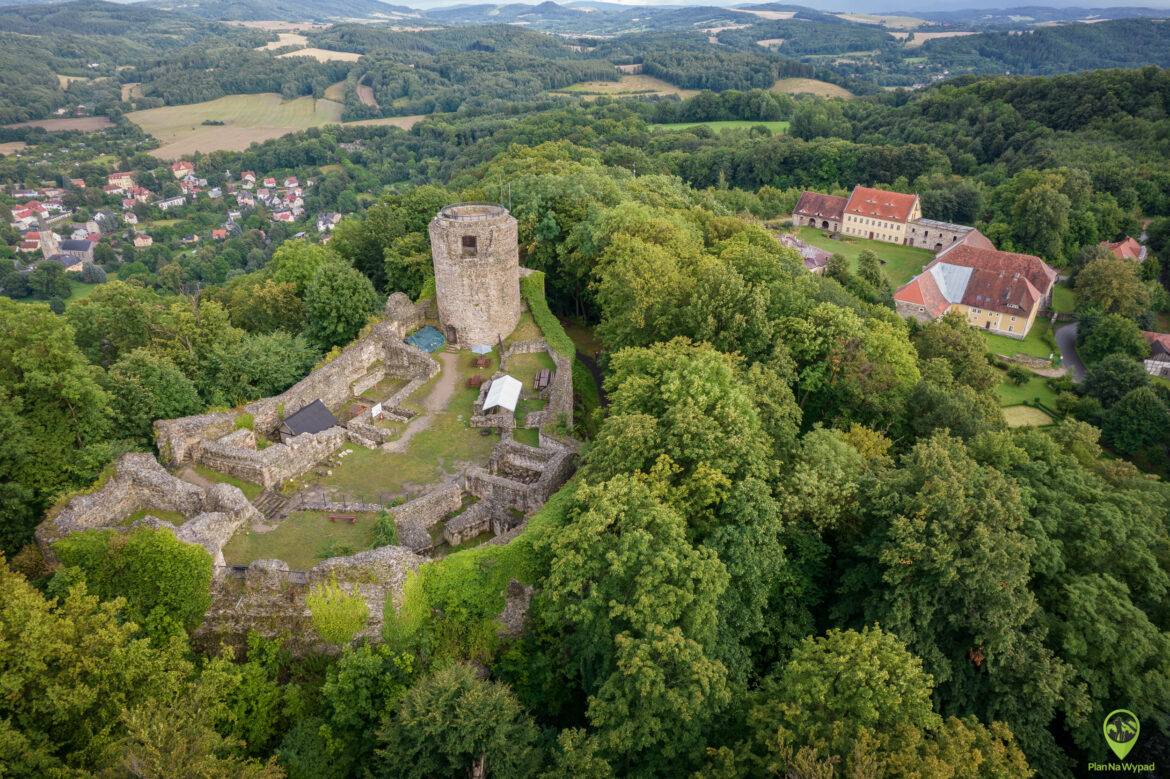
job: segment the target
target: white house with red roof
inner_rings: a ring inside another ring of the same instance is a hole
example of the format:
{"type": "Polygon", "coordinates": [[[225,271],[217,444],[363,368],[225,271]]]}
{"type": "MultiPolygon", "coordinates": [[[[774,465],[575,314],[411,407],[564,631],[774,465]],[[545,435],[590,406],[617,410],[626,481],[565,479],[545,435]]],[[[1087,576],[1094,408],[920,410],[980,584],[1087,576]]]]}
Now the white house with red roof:
{"type": "Polygon", "coordinates": [[[107,175],[107,184],[114,187],[124,190],[134,186],[135,182],[132,173],[128,172],[115,172],[107,175]]]}
{"type": "Polygon", "coordinates": [[[177,161],[172,164],[171,168],[173,176],[177,179],[182,179],[194,174],[195,170],[194,164],[189,161],[177,161]]]}
{"type": "Polygon", "coordinates": [[[1004,252],[961,241],[939,253],[922,271],[894,293],[895,307],[900,314],[924,321],[933,320],[953,310],[962,314],[970,325],[1012,338],[1023,339],[1030,330],[1039,312],[1050,303],[1052,290],[1057,277],[1056,271],[1039,258],[1032,255],[1004,252]]]}

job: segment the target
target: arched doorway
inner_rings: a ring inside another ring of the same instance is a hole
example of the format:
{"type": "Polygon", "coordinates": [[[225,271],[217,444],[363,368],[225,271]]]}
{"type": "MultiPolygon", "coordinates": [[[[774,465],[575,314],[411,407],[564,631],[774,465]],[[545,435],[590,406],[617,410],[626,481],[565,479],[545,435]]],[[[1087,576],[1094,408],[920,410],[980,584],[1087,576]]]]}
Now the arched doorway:
{"type": "Polygon", "coordinates": [[[821,228],[826,230],[829,229],[829,224],[827,220],[823,220],[825,221],[822,221],[821,228]]]}

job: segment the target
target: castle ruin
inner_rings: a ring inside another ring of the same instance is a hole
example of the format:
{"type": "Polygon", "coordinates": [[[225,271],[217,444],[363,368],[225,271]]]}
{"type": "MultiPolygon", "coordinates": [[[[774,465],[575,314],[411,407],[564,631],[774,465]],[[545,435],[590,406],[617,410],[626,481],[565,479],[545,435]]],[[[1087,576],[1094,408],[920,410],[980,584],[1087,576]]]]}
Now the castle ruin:
{"type": "Polygon", "coordinates": [[[428,226],[432,252],[439,319],[448,342],[462,346],[493,345],[510,334],[518,324],[522,309],[519,285],[520,276],[517,222],[505,208],[492,204],[464,203],[442,208],[428,226]]]}

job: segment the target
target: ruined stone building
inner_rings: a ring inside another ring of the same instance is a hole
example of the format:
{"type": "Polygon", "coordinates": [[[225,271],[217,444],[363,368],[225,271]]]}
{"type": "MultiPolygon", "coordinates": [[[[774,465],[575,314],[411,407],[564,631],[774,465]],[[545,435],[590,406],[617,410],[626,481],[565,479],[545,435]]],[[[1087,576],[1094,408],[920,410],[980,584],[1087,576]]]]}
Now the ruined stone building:
{"type": "Polygon", "coordinates": [[[522,309],[519,284],[520,277],[517,222],[504,207],[489,204],[467,203],[444,207],[429,224],[429,234],[433,259],[438,313],[444,334],[449,342],[466,347],[480,344],[493,345],[513,331],[518,323],[522,309]]]}

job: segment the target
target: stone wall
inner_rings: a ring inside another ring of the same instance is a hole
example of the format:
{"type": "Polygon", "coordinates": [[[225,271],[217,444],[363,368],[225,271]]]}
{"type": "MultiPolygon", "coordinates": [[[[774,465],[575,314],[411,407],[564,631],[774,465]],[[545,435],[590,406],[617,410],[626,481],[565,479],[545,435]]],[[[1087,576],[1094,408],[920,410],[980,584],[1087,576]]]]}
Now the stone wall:
{"type": "Polygon", "coordinates": [[[249,448],[247,440],[234,433],[215,441],[206,441],[198,451],[197,460],[208,467],[267,488],[272,488],[308,470],[342,446],[348,438],[345,428],[334,427],[316,434],[305,434],[290,439],[285,443],[273,444],[264,449],[249,448]]]}
{"type": "Polygon", "coordinates": [[[462,204],[443,208],[430,223],[429,231],[436,286],[436,300],[440,322],[449,341],[458,345],[494,344],[511,333],[519,322],[522,306],[519,285],[519,259],[517,222],[503,207],[483,204],[462,204]],[[474,252],[464,250],[464,238],[475,242],[474,252]]]}
{"type": "Polygon", "coordinates": [[[501,357],[501,370],[506,371],[507,360],[514,355],[546,352],[554,362],[555,370],[550,384],[541,394],[548,402],[545,408],[539,411],[529,413],[524,420],[523,427],[543,427],[564,422],[564,429],[572,429],[574,409],[572,379],[573,362],[571,358],[563,356],[549,348],[544,338],[515,342],[506,349],[501,357]]]}
{"type": "Polygon", "coordinates": [[[219,565],[223,563],[221,548],[240,526],[260,516],[238,488],[222,483],[205,489],[176,478],[166,471],[152,455],[128,452],[115,463],[113,475],[94,492],[77,496],[64,505],[61,510],[41,523],[34,534],[45,559],[54,560],[51,546],[53,542],[73,532],[103,528],[125,530],[121,522],[138,511],[153,509],[180,513],[188,520],[176,529],[168,523],[157,525],[172,530],[181,540],[205,547],[219,565]]]}
{"type": "Polygon", "coordinates": [[[444,527],[444,541],[451,546],[456,546],[481,534],[491,529],[493,514],[492,504],[485,502],[479,502],[470,507],[465,511],[448,521],[444,527]]]}
{"type": "Polygon", "coordinates": [[[437,488],[413,500],[391,509],[398,531],[400,544],[416,552],[427,551],[434,545],[429,530],[463,505],[464,489],[460,483],[453,482],[437,488]]]}
{"type": "Polygon", "coordinates": [[[203,622],[196,632],[196,639],[206,648],[215,648],[224,642],[243,647],[250,631],[266,637],[284,639],[289,650],[299,654],[311,652],[336,652],[340,648],[323,643],[315,632],[306,600],[314,583],[336,581],[348,592],[356,594],[366,602],[370,618],[354,639],[380,641],[384,622],[384,608],[397,608],[401,603],[402,591],[407,575],[427,560],[400,546],[388,546],[343,557],[327,559],[305,573],[290,571],[286,563],[276,560],[259,560],[245,567],[218,567],[212,585],[212,602],[203,622]]]}
{"type": "Polygon", "coordinates": [[[499,507],[507,507],[530,515],[541,507],[555,491],[567,481],[575,468],[576,452],[569,447],[557,446],[531,447],[508,439],[495,446],[489,468],[472,468],[467,473],[467,490],[472,494],[499,507]],[[521,469],[539,474],[534,481],[521,480],[508,475],[509,470],[515,471],[521,469]]]}

